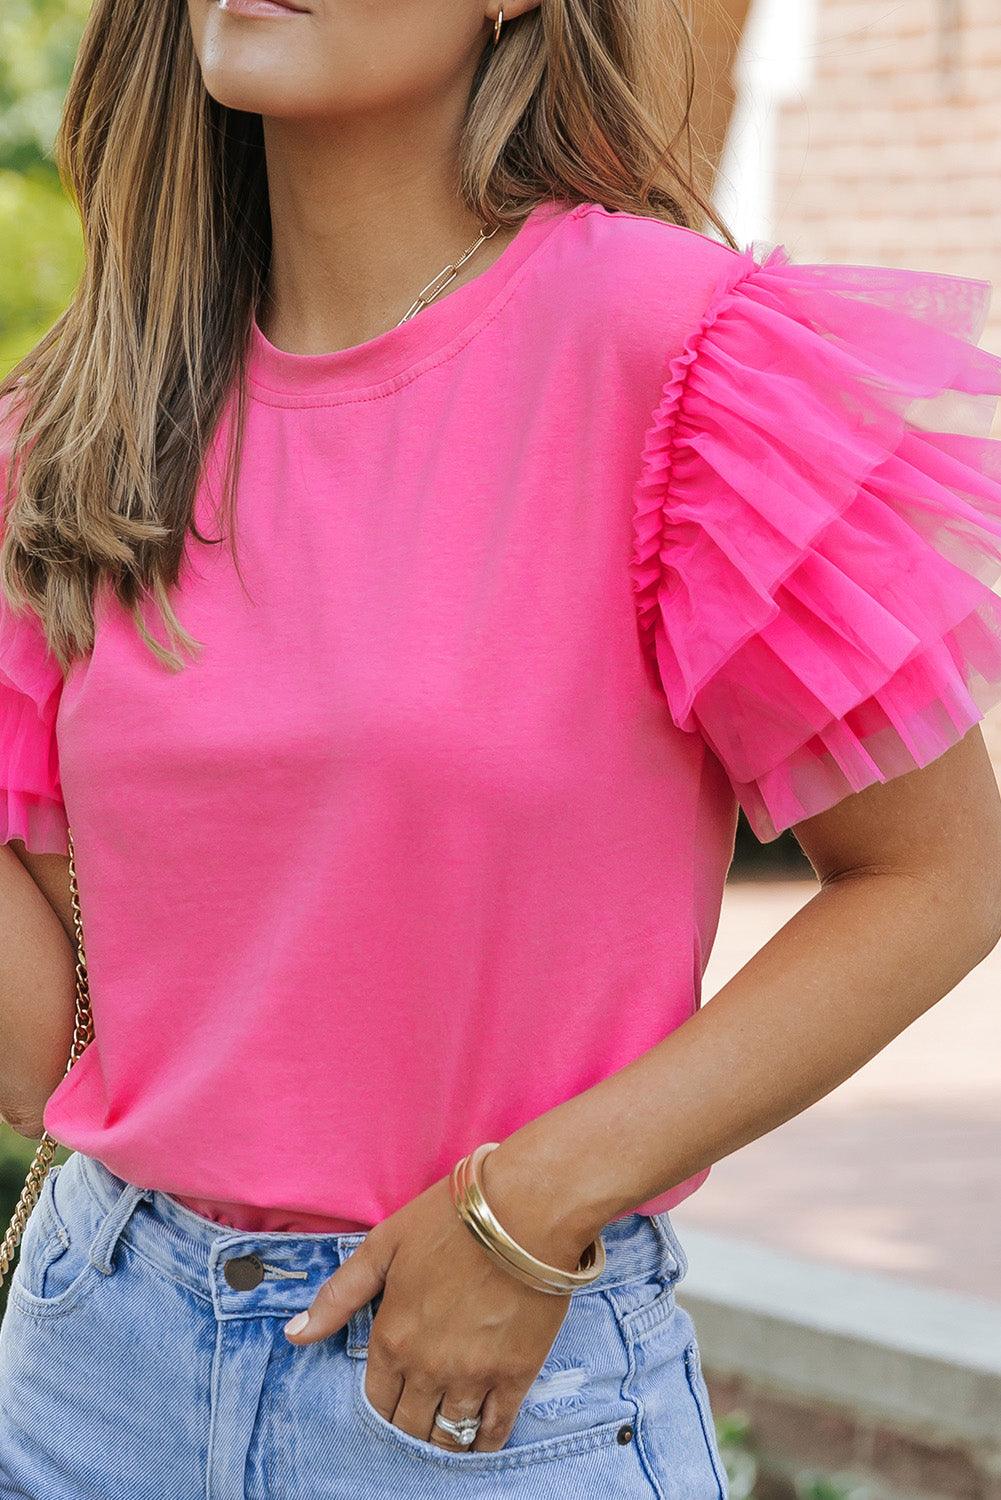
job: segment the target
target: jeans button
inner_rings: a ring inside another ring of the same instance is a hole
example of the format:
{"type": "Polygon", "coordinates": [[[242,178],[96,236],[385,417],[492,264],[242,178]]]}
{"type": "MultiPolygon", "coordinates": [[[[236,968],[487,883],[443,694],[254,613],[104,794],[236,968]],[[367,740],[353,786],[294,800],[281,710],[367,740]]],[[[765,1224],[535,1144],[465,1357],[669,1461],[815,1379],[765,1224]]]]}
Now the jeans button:
{"type": "Polygon", "coordinates": [[[630,1424],[625,1424],[619,1428],[616,1435],[619,1445],[625,1445],[632,1441],[635,1432],[630,1424]]]}
{"type": "Polygon", "coordinates": [[[225,1262],[223,1272],[226,1280],[231,1287],[239,1291],[248,1291],[254,1289],[264,1278],[264,1264],[257,1255],[250,1254],[231,1258],[225,1262]]]}

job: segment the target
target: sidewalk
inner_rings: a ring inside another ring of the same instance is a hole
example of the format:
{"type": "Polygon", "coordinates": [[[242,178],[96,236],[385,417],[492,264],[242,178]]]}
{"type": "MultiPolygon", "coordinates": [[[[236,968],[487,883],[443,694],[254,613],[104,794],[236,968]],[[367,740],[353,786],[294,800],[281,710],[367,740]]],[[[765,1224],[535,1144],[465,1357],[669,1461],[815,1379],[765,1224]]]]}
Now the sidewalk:
{"type": "MultiPolygon", "coordinates": [[[[1001,951],[1000,947],[948,995],[838,1089],[794,1119],[714,1165],[706,1184],[671,1213],[682,1239],[687,1226],[735,1237],[832,1265],[877,1271],[912,1283],[1001,1301],[1001,951]]],[[[728,883],[719,933],[703,986],[707,1001],[818,888],[813,880],[728,883]]]]}

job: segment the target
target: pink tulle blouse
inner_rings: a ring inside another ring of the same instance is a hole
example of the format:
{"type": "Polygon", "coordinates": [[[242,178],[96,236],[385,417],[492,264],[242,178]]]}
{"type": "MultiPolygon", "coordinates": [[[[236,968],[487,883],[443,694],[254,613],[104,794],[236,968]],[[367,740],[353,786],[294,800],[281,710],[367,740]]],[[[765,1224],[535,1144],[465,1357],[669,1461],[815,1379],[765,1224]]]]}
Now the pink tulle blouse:
{"type": "MultiPolygon", "coordinates": [[[[247,435],[238,493],[236,546],[189,542],[174,607],[203,649],[180,673],[161,666],[108,592],[98,595],[96,649],[61,678],[34,617],[6,607],[0,620],[0,838],[65,853],[66,816],[74,828],[96,1039],[49,1099],[44,1123],[56,1138],[220,1221],[245,1229],[332,1229],[370,1226],[449,1171],[457,1156],[579,1093],[645,1052],[697,1009],[741,805],[762,841],[869,785],[927,764],[962,737],[1001,695],[1001,446],[989,433],[1001,391],[1001,360],[979,348],[990,283],[924,271],[794,263],[784,248],[732,250],[708,236],[639,215],[544,202],[494,262],[410,320],[356,346],[310,357],[282,351],[251,327],[247,435]]],[[[215,537],[230,403],[213,438],[195,501],[202,534],[215,537]]],[[[703,1171],[637,1209],[672,1208],[704,1181],[703,1171]]]]}

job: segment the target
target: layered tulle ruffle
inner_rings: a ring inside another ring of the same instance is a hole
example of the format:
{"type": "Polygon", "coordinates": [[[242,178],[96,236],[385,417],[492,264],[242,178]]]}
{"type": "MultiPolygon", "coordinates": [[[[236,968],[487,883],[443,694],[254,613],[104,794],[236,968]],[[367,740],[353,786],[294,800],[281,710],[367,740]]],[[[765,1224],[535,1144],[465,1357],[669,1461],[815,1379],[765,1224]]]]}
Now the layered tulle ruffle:
{"type": "MultiPolygon", "coordinates": [[[[27,609],[14,611],[0,589],[0,844],[19,838],[32,853],[67,853],[67,819],[61,791],[55,725],[63,679],[57,660],[49,651],[39,616],[27,609]]],[[[7,476],[11,427],[11,406],[6,403],[0,411],[0,487],[7,476]]],[[[8,499],[0,495],[4,514],[8,499]]]]}
{"type": "Polygon", "coordinates": [[[701,733],[720,760],[756,834],[763,841],[864,787],[927,764],[960,739],[1001,697],[1001,599],[992,587],[1001,575],[1001,440],[989,434],[1001,394],[1001,359],[978,347],[992,292],[988,282],[926,272],[839,265],[794,265],[783,245],[758,260],[753,247],[734,256],[731,272],[673,362],[649,430],[635,499],[632,574],[641,631],[678,728],[701,733]]]}
{"type": "Polygon", "coordinates": [[[18,837],[33,852],[67,853],[67,824],[61,791],[55,733],[55,719],[62,679],[59,669],[44,652],[44,638],[33,617],[11,615],[5,604],[0,604],[0,844],[18,837]]]}

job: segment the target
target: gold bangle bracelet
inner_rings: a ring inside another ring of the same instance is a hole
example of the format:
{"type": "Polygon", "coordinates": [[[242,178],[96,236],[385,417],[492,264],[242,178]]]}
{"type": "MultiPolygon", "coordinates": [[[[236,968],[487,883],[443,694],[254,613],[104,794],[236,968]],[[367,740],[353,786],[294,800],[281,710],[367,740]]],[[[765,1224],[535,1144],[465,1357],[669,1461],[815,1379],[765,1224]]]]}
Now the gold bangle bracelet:
{"type": "Polygon", "coordinates": [[[600,1235],[588,1245],[581,1256],[577,1271],[568,1271],[538,1259],[512,1238],[498,1221],[486,1200],[480,1175],[481,1164],[486,1155],[501,1143],[487,1141],[458,1161],[452,1169],[450,1187],[452,1201],[460,1217],[481,1246],[496,1263],[521,1282],[538,1290],[555,1295],[565,1295],[596,1280],[604,1270],[606,1261],[603,1241],[600,1235]]]}

